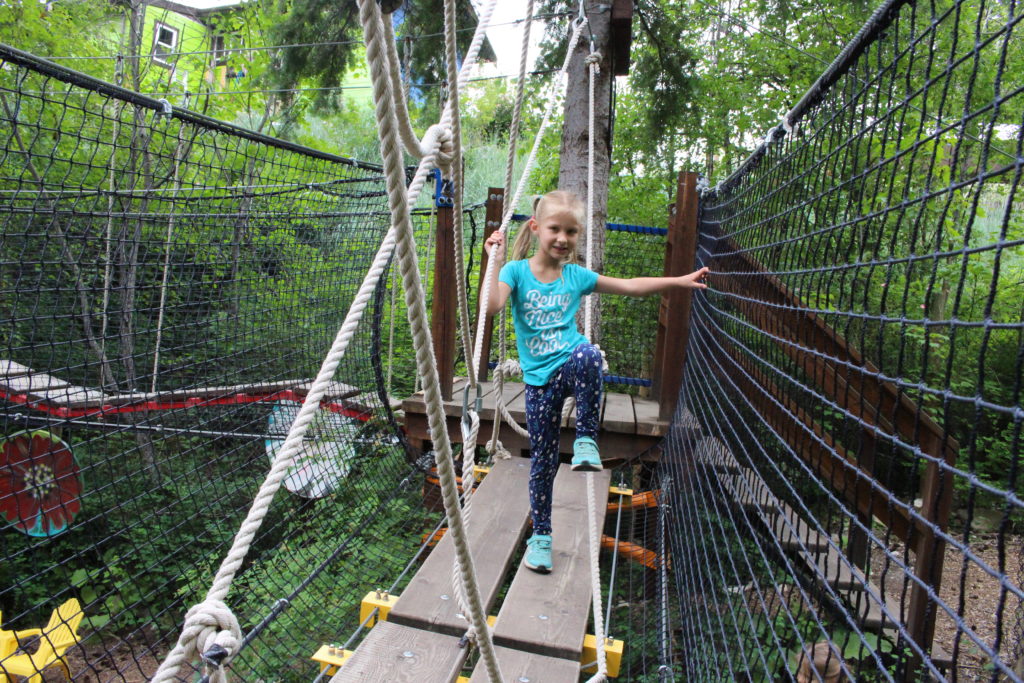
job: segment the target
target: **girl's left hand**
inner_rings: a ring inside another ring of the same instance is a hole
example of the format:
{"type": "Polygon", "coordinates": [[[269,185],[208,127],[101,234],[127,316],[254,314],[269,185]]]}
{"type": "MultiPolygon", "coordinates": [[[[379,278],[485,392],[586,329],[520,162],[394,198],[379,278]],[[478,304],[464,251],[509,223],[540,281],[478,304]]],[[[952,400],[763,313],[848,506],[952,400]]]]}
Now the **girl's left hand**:
{"type": "Polygon", "coordinates": [[[708,288],[705,279],[709,272],[709,267],[703,267],[695,272],[679,277],[680,286],[684,288],[705,289],[708,288]]]}

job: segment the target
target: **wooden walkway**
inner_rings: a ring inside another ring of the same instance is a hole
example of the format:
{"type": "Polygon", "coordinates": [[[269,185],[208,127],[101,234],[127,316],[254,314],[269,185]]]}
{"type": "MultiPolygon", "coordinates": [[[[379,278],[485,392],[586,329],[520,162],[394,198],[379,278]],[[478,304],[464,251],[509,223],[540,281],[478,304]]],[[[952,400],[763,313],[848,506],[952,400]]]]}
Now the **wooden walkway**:
{"type": "MultiPolygon", "coordinates": [[[[659,418],[659,404],[654,400],[618,393],[606,392],[602,401],[599,440],[604,457],[612,461],[628,459],[649,451],[658,445],[668,429],[668,422],[659,418]]],[[[423,396],[422,391],[401,402],[407,434],[413,446],[422,449],[430,439],[423,396]]],[[[449,437],[455,443],[461,443],[462,438],[459,421],[463,411],[463,399],[467,378],[455,378],[452,399],[444,402],[449,437]]],[[[483,401],[480,413],[481,424],[477,441],[478,445],[485,445],[491,437],[495,410],[495,395],[493,382],[480,382],[483,401]]],[[[520,425],[526,425],[524,384],[505,382],[503,396],[510,413],[520,425]]],[[[527,454],[529,450],[528,440],[518,435],[506,424],[502,424],[500,438],[505,447],[514,454],[527,454]]],[[[571,453],[574,439],[575,417],[574,412],[563,424],[560,447],[562,453],[571,453]]]]}
{"type": "MultiPolygon", "coordinates": [[[[534,683],[561,683],[578,680],[591,599],[586,485],[591,475],[598,490],[598,527],[603,527],[610,474],[608,470],[590,475],[571,471],[567,465],[562,465],[556,477],[553,507],[553,571],[545,576],[531,571],[520,562],[494,624],[494,638],[499,664],[504,680],[528,680],[534,683]]],[[[391,611],[388,621],[377,624],[343,667],[333,677],[330,683],[367,682],[448,682],[454,680],[463,668],[470,649],[459,646],[460,637],[466,632],[467,620],[459,612],[452,586],[454,543],[447,534],[425,561],[391,611]]],[[[467,531],[483,602],[490,613],[501,586],[506,585],[513,558],[522,552],[529,517],[527,488],[529,461],[521,457],[497,462],[476,491],[467,531]]],[[[470,680],[476,682],[488,680],[482,663],[477,663],[470,680]]]]}

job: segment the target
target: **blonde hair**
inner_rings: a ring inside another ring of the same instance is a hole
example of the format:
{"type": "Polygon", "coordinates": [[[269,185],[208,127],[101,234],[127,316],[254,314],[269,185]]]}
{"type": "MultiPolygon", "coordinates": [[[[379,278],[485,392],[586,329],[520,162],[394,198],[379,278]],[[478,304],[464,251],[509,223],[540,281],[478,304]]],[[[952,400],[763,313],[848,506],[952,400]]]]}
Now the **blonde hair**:
{"type": "MultiPolygon", "coordinates": [[[[585,224],[585,206],[581,199],[574,193],[563,190],[554,190],[536,198],[533,205],[533,219],[538,221],[554,207],[565,208],[571,210],[581,230],[585,224]]],[[[512,248],[510,260],[518,260],[527,258],[533,243],[533,231],[523,224],[520,228],[512,248]]],[[[572,252],[567,258],[567,262],[576,262],[578,254],[572,252]]]]}

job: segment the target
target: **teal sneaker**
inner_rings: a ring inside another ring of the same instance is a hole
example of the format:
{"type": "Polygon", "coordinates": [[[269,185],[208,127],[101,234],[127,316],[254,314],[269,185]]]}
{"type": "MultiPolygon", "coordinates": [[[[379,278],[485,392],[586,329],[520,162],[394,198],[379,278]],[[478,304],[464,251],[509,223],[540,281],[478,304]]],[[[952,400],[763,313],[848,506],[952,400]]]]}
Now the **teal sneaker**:
{"type": "Polygon", "coordinates": [[[543,534],[533,534],[527,542],[527,550],[524,562],[528,568],[539,573],[549,573],[552,569],[551,540],[551,536],[543,534]]]}
{"type": "Polygon", "coordinates": [[[573,449],[574,453],[571,463],[571,470],[578,471],[597,472],[603,469],[602,463],[596,442],[591,437],[579,437],[574,443],[573,449]]]}

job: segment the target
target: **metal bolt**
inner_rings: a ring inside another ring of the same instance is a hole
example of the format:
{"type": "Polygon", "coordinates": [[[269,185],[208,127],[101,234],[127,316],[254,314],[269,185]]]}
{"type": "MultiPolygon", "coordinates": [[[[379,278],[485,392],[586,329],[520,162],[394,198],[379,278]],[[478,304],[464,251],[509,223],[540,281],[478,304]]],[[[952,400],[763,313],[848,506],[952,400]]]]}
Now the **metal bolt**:
{"type": "Polygon", "coordinates": [[[526,676],[522,676],[517,679],[519,683],[530,683],[530,679],[526,676]]]}
{"type": "Polygon", "coordinates": [[[402,656],[406,658],[410,658],[414,657],[414,653],[411,651],[404,651],[402,655],[402,656]]]}
{"type": "Polygon", "coordinates": [[[548,615],[542,614],[537,617],[541,620],[547,620],[549,619],[548,615]]]}
{"type": "Polygon", "coordinates": [[[450,598],[450,596],[446,594],[442,594],[440,597],[441,600],[449,600],[450,598]]]}

